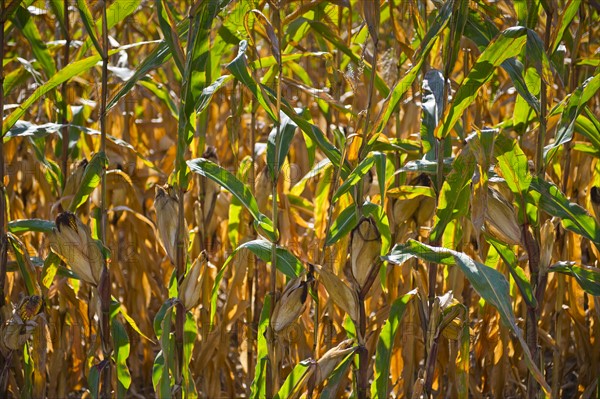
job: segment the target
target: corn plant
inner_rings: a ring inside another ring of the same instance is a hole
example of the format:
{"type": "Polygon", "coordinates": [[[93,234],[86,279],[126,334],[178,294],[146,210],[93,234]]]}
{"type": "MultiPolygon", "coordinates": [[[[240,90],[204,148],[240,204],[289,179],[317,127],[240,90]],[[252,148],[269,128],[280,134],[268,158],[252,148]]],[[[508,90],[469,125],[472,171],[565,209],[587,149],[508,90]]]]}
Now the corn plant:
{"type": "Polygon", "coordinates": [[[125,1],[1,1],[0,6],[0,107],[2,118],[0,173],[0,397],[176,397],[321,398],[450,397],[591,397],[599,394],[598,361],[600,210],[600,116],[599,12],[596,3],[575,0],[447,1],[352,0],[291,2],[283,0],[125,1]]]}

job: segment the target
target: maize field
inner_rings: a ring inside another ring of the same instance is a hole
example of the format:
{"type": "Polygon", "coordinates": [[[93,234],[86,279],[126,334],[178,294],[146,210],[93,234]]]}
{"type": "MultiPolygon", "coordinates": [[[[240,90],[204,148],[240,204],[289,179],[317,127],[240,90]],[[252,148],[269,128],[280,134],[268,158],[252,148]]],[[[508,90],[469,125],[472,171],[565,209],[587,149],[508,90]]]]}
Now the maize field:
{"type": "Polygon", "coordinates": [[[0,398],[476,398],[600,398],[600,3],[596,0],[0,0],[0,109],[3,115],[0,157],[0,398]]]}

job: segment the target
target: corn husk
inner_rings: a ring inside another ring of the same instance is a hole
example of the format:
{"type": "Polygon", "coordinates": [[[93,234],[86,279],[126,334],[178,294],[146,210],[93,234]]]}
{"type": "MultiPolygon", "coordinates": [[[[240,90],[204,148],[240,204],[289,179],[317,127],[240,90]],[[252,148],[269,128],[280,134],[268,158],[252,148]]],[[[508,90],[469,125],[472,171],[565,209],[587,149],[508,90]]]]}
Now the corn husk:
{"type": "Polygon", "coordinates": [[[87,159],[84,159],[78,163],[76,167],[71,173],[68,177],[62,195],[63,197],[75,195],[78,190],[88,163],[87,159]]]}
{"type": "Polygon", "coordinates": [[[34,317],[39,313],[43,304],[43,300],[41,296],[37,295],[34,295],[23,298],[16,311],[21,319],[25,322],[32,319],[34,317]]]}
{"type": "Polygon", "coordinates": [[[179,298],[185,306],[186,310],[190,310],[196,307],[200,303],[202,291],[201,290],[204,273],[208,263],[208,259],[206,251],[202,251],[198,257],[193,263],[190,269],[184,278],[179,288],[179,298]]]}
{"type": "Polygon", "coordinates": [[[288,327],[291,323],[299,318],[306,308],[308,293],[308,283],[302,280],[301,276],[290,281],[286,286],[281,296],[275,305],[271,319],[271,325],[274,331],[278,332],[288,327]]]}
{"type": "Polygon", "coordinates": [[[347,355],[356,350],[353,339],[348,339],[343,341],[335,347],[329,350],[318,360],[315,375],[315,386],[319,385],[326,380],[339,364],[345,359],[347,355]]]}
{"type": "MultiPolygon", "coordinates": [[[[212,180],[201,176],[200,181],[200,186],[201,196],[203,199],[203,222],[209,224],[213,214],[217,198],[220,192],[220,186],[212,180]]],[[[218,164],[218,158],[215,146],[209,146],[204,153],[202,157],[214,163],[218,164]]]]}
{"type": "Polygon", "coordinates": [[[56,253],[81,279],[93,285],[97,286],[100,281],[100,276],[104,261],[101,249],[101,244],[92,239],[89,229],[79,219],[76,215],[70,212],[62,212],[56,219],[56,226],[50,236],[50,244],[52,251],[56,253]]]}
{"type": "Polygon", "coordinates": [[[552,220],[546,220],[542,227],[540,231],[541,238],[540,259],[540,271],[539,269],[540,276],[546,274],[551,262],[553,248],[555,244],[555,227],[551,221],[552,220]]]}
{"type": "MultiPolygon", "coordinates": [[[[157,226],[161,242],[172,263],[176,264],[177,242],[177,229],[179,217],[179,212],[178,197],[173,187],[169,185],[155,187],[155,196],[154,205],[156,210],[157,220],[157,226]]],[[[184,234],[184,248],[187,248],[187,234],[184,234]]]]}
{"type": "Polygon", "coordinates": [[[268,200],[272,190],[272,184],[268,170],[266,165],[258,175],[256,179],[255,190],[255,195],[257,203],[259,209],[262,213],[266,213],[267,211],[268,200]]]}
{"type": "Polygon", "coordinates": [[[379,258],[382,244],[380,234],[374,221],[370,218],[363,218],[352,232],[351,251],[351,267],[353,276],[361,288],[366,284],[372,270],[379,258]]]}
{"type": "Polygon", "coordinates": [[[510,245],[517,245],[521,243],[521,230],[517,221],[513,206],[495,189],[489,188],[488,197],[488,201],[485,218],[485,227],[488,232],[498,239],[510,245]]]}
{"type": "Polygon", "coordinates": [[[335,303],[350,316],[353,321],[357,322],[359,319],[359,301],[357,293],[349,287],[330,270],[318,265],[314,265],[319,275],[319,280],[322,282],[330,296],[335,303]]]}

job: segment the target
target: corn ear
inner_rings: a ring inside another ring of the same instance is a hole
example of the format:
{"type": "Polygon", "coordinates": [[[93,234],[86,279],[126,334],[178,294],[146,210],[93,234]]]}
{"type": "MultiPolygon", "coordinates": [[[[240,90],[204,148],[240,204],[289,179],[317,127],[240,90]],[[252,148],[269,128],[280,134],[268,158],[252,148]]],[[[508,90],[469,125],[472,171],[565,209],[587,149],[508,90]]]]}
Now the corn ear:
{"type": "Polygon", "coordinates": [[[302,314],[306,308],[308,293],[308,285],[307,281],[303,281],[301,276],[290,281],[286,286],[280,298],[275,305],[271,319],[271,325],[274,331],[278,332],[286,328],[302,314]]]}
{"type": "Polygon", "coordinates": [[[187,310],[191,310],[199,304],[201,299],[201,290],[204,273],[208,263],[208,259],[206,251],[202,251],[198,257],[193,263],[190,269],[184,278],[179,289],[179,299],[183,304],[187,310]]]}
{"type": "Polygon", "coordinates": [[[516,218],[513,206],[495,189],[489,188],[487,208],[485,218],[485,227],[487,231],[495,237],[508,244],[513,245],[517,245],[521,243],[521,230],[516,218]]]}
{"type": "Polygon", "coordinates": [[[539,272],[541,276],[546,274],[551,262],[553,248],[555,244],[555,228],[551,220],[546,220],[540,231],[541,237],[540,265],[539,272]]]}
{"type": "Polygon", "coordinates": [[[352,232],[351,251],[351,268],[353,276],[362,289],[369,278],[371,272],[379,257],[381,249],[381,236],[374,221],[370,218],[363,218],[352,232]]]}
{"type": "Polygon", "coordinates": [[[50,244],[52,251],[56,253],[81,279],[95,286],[100,282],[100,276],[104,261],[103,255],[101,251],[101,244],[92,239],[89,229],[79,219],[76,215],[70,212],[63,212],[56,217],[56,226],[50,234],[50,244]]]}
{"type": "MultiPolygon", "coordinates": [[[[177,231],[179,215],[178,197],[173,187],[169,185],[163,186],[155,186],[155,196],[154,205],[156,210],[157,220],[157,227],[159,232],[160,240],[164,248],[173,265],[176,261],[177,243],[177,231]]],[[[184,234],[185,239],[184,248],[187,248],[187,235],[184,234]]]]}
{"type": "Polygon", "coordinates": [[[314,265],[319,275],[319,280],[322,282],[330,296],[335,303],[350,316],[355,323],[359,320],[359,301],[357,293],[349,287],[331,271],[319,265],[314,265]]]}
{"type": "Polygon", "coordinates": [[[354,341],[353,339],[348,339],[343,341],[335,347],[329,350],[318,360],[315,375],[315,386],[319,385],[326,380],[335,369],[346,356],[355,350],[354,341]]]}

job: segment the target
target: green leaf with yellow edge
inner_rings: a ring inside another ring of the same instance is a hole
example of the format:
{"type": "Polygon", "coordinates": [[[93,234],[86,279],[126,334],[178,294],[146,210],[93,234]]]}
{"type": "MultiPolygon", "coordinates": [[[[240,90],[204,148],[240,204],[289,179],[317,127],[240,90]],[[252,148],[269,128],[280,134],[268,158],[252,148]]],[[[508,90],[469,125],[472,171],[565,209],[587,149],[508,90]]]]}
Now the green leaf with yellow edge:
{"type": "MultiPolygon", "coordinates": [[[[42,85],[36,88],[34,92],[5,118],[2,130],[3,138],[8,131],[26,112],[29,108],[41,98],[47,94],[56,87],[70,79],[88,70],[96,65],[101,59],[100,55],[94,55],[71,63],[56,73],[46,82],[42,85]]],[[[139,42],[108,51],[108,55],[111,56],[127,49],[147,44],[152,42],[139,42]]]]}
{"type": "Polygon", "coordinates": [[[507,59],[517,56],[527,41],[527,29],[523,27],[511,27],[500,33],[481,54],[467,76],[462,82],[456,93],[451,104],[446,110],[441,122],[437,127],[435,131],[435,137],[439,139],[447,136],[467,108],[475,99],[480,88],[491,79],[495,70],[507,59]]]}
{"type": "Polygon", "coordinates": [[[589,266],[579,266],[574,263],[576,262],[562,261],[551,266],[548,271],[561,273],[569,275],[575,278],[577,282],[584,291],[593,296],[600,296],[600,269],[589,266]]]}
{"type": "Polygon", "coordinates": [[[278,392],[274,397],[274,399],[285,399],[293,397],[301,390],[306,383],[307,379],[312,375],[315,367],[315,360],[310,359],[299,362],[292,370],[283,383],[278,392]]]}
{"type": "Polygon", "coordinates": [[[382,329],[377,342],[375,361],[375,369],[373,378],[374,382],[371,385],[371,398],[382,398],[389,397],[388,387],[390,366],[395,338],[400,326],[401,320],[412,298],[416,295],[417,291],[413,290],[394,300],[391,306],[389,315],[382,329]]]}
{"type": "Polygon", "coordinates": [[[508,267],[510,273],[518,287],[520,292],[528,306],[537,307],[537,303],[531,284],[524,271],[518,264],[518,260],[512,249],[507,245],[490,236],[489,235],[486,239],[496,250],[508,267]]]}
{"type": "Polygon", "coordinates": [[[550,388],[539,369],[534,362],[522,332],[517,325],[515,316],[512,309],[512,301],[509,291],[509,283],[501,273],[494,269],[475,261],[465,254],[446,248],[430,246],[411,239],[405,244],[400,244],[395,246],[390,255],[384,258],[393,263],[401,263],[413,257],[419,258],[425,261],[458,266],[478,294],[487,302],[496,308],[504,325],[508,326],[518,338],[525,356],[527,366],[535,380],[539,383],[546,394],[550,393],[550,388]]]}
{"type": "Polygon", "coordinates": [[[531,181],[531,189],[541,194],[539,205],[542,210],[552,216],[559,217],[564,228],[582,236],[595,243],[597,247],[600,247],[600,227],[596,221],[596,219],[589,215],[587,211],[578,204],[570,202],[557,186],[536,177],[531,181]]]}
{"type": "Polygon", "coordinates": [[[130,353],[130,341],[124,326],[118,319],[114,318],[111,323],[112,335],[114,349],[113,356],[116,368],[116,373],[119,386],[117,391],[118,393],[117,397],[120,398],[124,397],[128,390],[131,384],[131,375],[128,368],[127,363],[130,353]]]}
{"type": "Polygon", "coordinates": [[[249,187],[244,184],[228,171],[211,161],[203,158],[198,158],[187,161],[190,170],[212,180],[226,189],[243,204],[253,217],[260,227],[262,232],[272,241],[276,240],[277,234],[274,229],[272,221],[266,216],[259,211],[257,202],[249,187]]]}
{"type": "Polygon", "coordinates": [[[251,385],[250,399],[257,399],[264,398],[266,394],[266,378],[270,378],[266,374],[266,367],[268,360],[268,346],[266,334],[270,321],[271,301],[271,296],[269,295],[265,297],[259,321],[257,336],[257,353],[256,355],[257,363],[255,371],[255,375],[251,385]]]}
{"type": "Polygon", "coordinates": [[[68,209],[72,212],[75,212],[82,204],[86,202],[90,195],[100,183],[102,174],[107,167],[108,161],[104,152],[97,152],[92,158],[86,167],[79,187],[76,193],[72,199],[68,209]]]}
{"type": "MultiPolygon", "coordinates": [[[[247,249],[262,260],[269,263],[271,260],[272,242],[260,239],[249,241],[238,246],[229,256],[218,273],[215,279],[211,294],[211,304],[210,315],[211,327],[213,326],[214,318],[217,308],[217,298],[219,291],[220,285],[228,266],[237,254],[243,249],[247,249]]],[[[296,258],[293,254],[283,247],[277,246],[276,251],[277,260],[276,265],[277,269],[289,278],[294,278],[300,275],[304,268],[302,262],[296,258]]]]}
{"type": "Polygon", "coordinates": [[[529,171],[529,166],[528,159],[519,145],[516,140],[510,139],[505,136],[499,135],[496,140],[497,157],[500,170],[509,188],[514,195],[518,210],[518,220],[521,225],[527,220],[526,213],[527,195],[532,179],[531,173],[529,171]]]}

